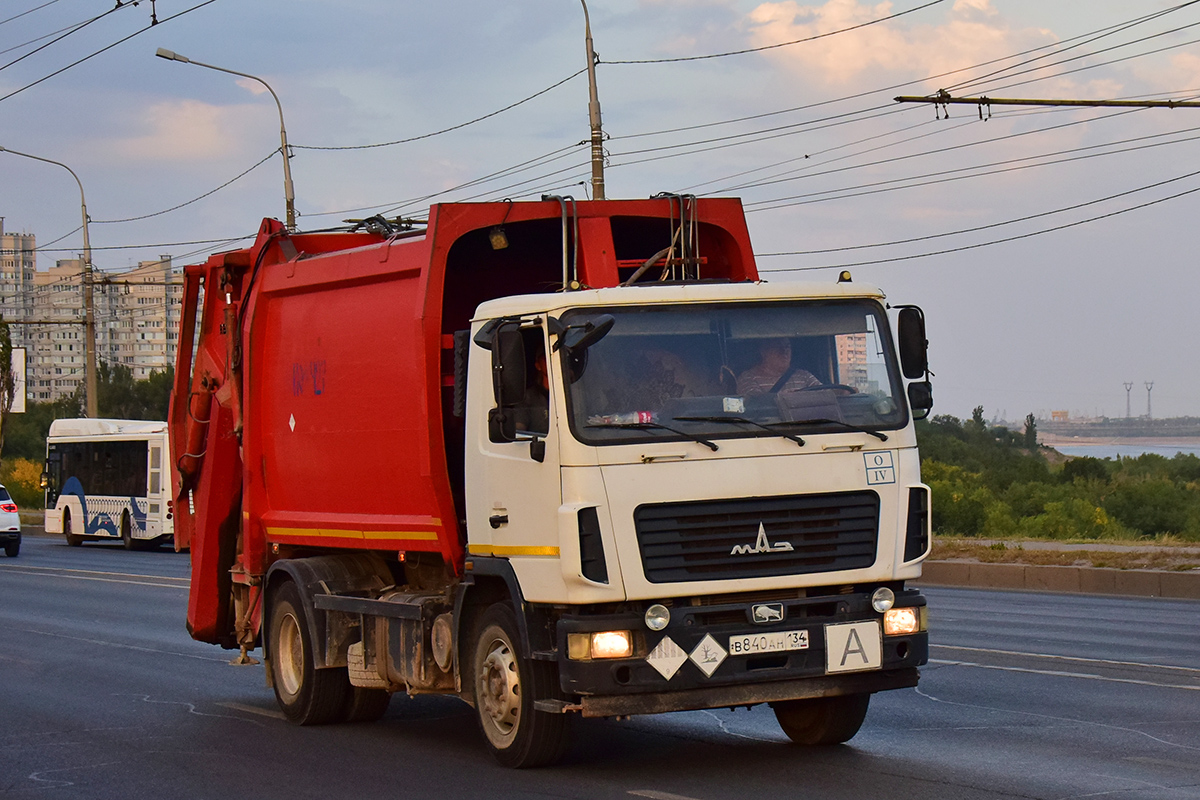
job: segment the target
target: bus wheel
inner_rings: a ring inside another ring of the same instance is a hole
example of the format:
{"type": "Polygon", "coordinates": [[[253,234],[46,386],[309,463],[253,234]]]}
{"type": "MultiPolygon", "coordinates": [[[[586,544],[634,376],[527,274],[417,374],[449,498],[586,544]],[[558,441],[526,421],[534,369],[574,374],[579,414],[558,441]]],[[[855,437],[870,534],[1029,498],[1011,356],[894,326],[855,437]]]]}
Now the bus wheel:
{"type": "Polygon", "coordinates": [[[81,546],[83,542],[83,537],[78,535],[71,534],[71,515],[69,509],[64,509],[62,513],[63,532],[64,532],[68,546],[75,547],[81,546]]]}
{"type": "Polygon", "coordinates": [[[778,722],[785,733],[796,744],[813,746],[838,744],[849,740],[858,732],[864,720],[869,705],[870,693],[776,702],[771,704],[778,722]]]}
{"type": "Polygon", "coordinates": [[[504,766],[519,768],[546,765],[558,760],[568,745],[566,718],[564,714],[542,712],[534,708],[535,699],[551,695],[555,683],[552,666],[543,662],[534,662],[519,652],[516,618],[511,608],[503,603],[489,607],[479,621],[472,662],[475,705],[480,728],[493,755],[504,766]]]}
{"type": "Polygon", "coordinates": [[[316,725],[339,721],[344,718],[349,685],[345,669],[318,669],[314,667],[313,646],[304,603],[294,583],[289,581],[280,585],[272,597],[268,636],[268,650],[275,694],[280,708],[291,722],[301,725],[316,725]]]}
{"type": "Polygon", "coordinates": [[[120,531],[124,549],[129,550],[137,549],[138,543],[133,540],[131,529],[131,521],[128,512],[124,512],[122,515],[120,531]]]}

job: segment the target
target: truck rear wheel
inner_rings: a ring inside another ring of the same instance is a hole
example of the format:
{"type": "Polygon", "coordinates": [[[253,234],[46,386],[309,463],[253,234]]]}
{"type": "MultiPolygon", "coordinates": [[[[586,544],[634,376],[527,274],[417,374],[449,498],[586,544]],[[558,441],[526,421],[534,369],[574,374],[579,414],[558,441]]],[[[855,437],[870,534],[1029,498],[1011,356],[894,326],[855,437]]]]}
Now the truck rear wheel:
{"type": "Polygon", "coordinates": [[[342,721],[352,723],[376,722],[386,713],[391,701],[391,693],[385,690],[364,688],[351,685],[347,693],[346,702],[343,710],[342,721]]]}
{"type": "Polygon", "coordinates": [[[532,661],[520,652],[515,613],[506,604],[495,604],[485,611],[478,623],[472,662],[475,706],[480,727],[489,748],[497,760],[504,766],[519,768],[546,765],[558,760],[565,751],[568,743],[566,715],[539,711],[534,708],[535,699],[549,697],[555,690],[553,669],[548,663],[532,661]]]}
{"type": "Polygon", "coordinates": [[[296,585],[289,581],[279,586],[272,597],[269,630],[269,652],[275,696],[281,709],[291,722],[301,725],[315,725],[336,722],[344,719],[349,687],[345,669],[318,669],[314,667],[313,648],[304,604],[296,585]]]}
{"type": "Polygon", "coordinates": [[[870,693],[777,702],[772,704],[778,723],[790,739],[797,744],[813,746],[838,744],[849,740],[858,732],[864,720],[869,705],[870,693]]]}

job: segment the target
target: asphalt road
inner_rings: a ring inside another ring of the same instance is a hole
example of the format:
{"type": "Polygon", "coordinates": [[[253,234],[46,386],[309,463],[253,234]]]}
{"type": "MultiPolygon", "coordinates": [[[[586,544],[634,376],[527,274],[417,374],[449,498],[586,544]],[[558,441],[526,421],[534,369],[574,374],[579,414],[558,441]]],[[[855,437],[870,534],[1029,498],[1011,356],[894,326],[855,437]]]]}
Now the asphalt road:
{"type": "Polygon", "coordinates": [[[576,743],[564,765],[519,773],[496,766],[485,752],[471,709],[453,698],[397,697],[381,723],[301,729],[282,721],[259,666],[230,667],[231,653],[190,641],[183,628],[188,557],[168,552],[126,552],[112,544],[67,548],[61,538],[28,537],[18,559],[0,558],[0,796],[38,798],[300,798],[639,798],[670,800],[760,797],[783,798],[980,800],[984,798],[1104,798],[1108,800],[1200,798],[1200,602],[930,588],[933,657],[917,689],[876,695],[862,732],[846,746],[808,750],[789,745],[768,709],[680,713],[622,721],[589,720],[575,726],[576,743]]]}

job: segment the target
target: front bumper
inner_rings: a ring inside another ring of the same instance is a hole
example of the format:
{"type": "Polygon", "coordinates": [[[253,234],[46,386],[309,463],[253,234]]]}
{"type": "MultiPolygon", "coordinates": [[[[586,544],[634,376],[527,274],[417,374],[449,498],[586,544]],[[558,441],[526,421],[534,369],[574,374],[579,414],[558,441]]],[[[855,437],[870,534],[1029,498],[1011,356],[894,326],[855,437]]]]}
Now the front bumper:
{"type": "MultiPolygon", "coordinates": [[[[562,616],[557,625],[558,653],[568,653],[567,634],[608,630],[632,630],[635,654],[630,658],[585,660],[558,659],[563,693],[582,697],[578,708],[588,717],[730,706],[866,692],[917,685],[917,668],[928,660],[928,634],[924,630],[910,635],[881,636],[880,667],[870,670],[828,673],[826,655],[826,625],[882,620],[882,615],[871,609],[869,591],[850,594],[773,600],[773,605],[783,605],[782,619],[768,624],[754,624],[751,610],[762,598],[724,603],[682,604],[672,607],[670,624],[660,633],[648,630],[640,613],[562,616]],[[692,658],[682,662],[668,679],[646,659],[667,636],[681,654],[692,654],[708,636],[726,653],[710,675],[692,658]],[[807,631],[807,649],[739,655],[728,651],[730,637],[765,634],[780,631],[807,631]]],[[[896,607],[923,607],[926,600],[915,590],[897,591],[896,607]]]]}

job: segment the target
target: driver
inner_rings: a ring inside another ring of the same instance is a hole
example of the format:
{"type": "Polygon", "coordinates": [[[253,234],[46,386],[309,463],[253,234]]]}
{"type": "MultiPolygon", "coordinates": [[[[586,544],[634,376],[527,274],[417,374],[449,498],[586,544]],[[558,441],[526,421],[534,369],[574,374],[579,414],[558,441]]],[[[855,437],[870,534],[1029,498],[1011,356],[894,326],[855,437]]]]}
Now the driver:
{"type": "Polygon", "coordinates": [[[791,343],[786,337],[764,339],[759,346],[760,359],[758,363],[742,372],[737,378],[737,392],[743,396],[751,396],[769,393],[789,393],[822,384],[810,371],[791,365],[792,354],[791,343]]]}

